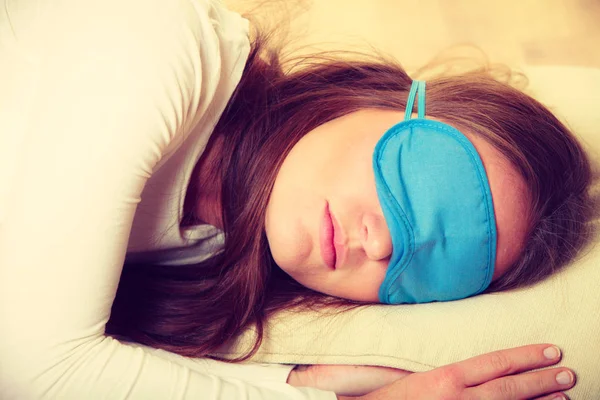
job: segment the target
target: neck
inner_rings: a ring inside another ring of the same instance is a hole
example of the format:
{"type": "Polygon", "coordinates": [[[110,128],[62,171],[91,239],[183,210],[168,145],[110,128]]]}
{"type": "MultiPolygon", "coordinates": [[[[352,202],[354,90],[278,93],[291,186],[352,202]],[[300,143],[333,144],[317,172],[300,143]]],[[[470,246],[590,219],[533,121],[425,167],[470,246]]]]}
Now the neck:
{"type": "Polygon", "coordinates": [[[221,215],[221,204],[220,200],[221,182],[217,164],[222,147],[222,137],[212,137],[209,141],[204,152],[194,167],[184,203],[184,212],[185,216],[181,226],[186,226],[202,224],[208,224],[223,230],[223,225],[221,215]]]}

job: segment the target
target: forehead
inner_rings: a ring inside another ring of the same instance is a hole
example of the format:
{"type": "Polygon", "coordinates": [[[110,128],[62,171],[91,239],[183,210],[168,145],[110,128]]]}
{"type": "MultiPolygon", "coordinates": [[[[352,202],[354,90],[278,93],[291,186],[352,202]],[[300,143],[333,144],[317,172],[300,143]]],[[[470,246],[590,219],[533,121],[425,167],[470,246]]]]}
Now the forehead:
{"type": "Polygon", "coordinates": [[[516,260],[524,246],[529,220],[529,192],[525,182],[515,166],[498,150],[482,137],[461,129],[461,132],[469,139],[476,149],[481,159],[487,174],[493,201],[497,228],[497,247],[496,266],[493,278],[495,280],[505,273],[516,260]]]}

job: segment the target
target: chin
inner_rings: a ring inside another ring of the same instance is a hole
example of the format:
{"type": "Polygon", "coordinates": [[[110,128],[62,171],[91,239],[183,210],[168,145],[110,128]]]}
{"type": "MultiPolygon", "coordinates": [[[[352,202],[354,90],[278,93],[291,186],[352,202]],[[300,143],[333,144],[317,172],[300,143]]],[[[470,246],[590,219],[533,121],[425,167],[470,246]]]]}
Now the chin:
{"type": "MultiPolygon", "coordinates": [[[[300,269],[302,263],[298,262],[297,258],[292,251],[287,250],[279,252],[276,248],[271,247],[271,253],[276,265],[290,276],[295,279],[292,274],[300,269]]],[[[289,249],[289,247],[282,246],[281,249],[289,249]]]]}

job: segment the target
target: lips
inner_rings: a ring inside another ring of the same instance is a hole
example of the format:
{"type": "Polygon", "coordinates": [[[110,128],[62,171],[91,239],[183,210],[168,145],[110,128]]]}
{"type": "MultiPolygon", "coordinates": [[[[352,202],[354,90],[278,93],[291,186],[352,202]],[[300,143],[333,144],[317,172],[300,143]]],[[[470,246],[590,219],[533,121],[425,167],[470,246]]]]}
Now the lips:
{"type": "Polygon", "coordinates": [[[336,261],[335,266],[336,269],[343,265],[346,255],[346,238],[343,231],[337,221],[334,214],[330,213],[331,220],[332,220],[334,236],[333,234],[333,242],[335,250],[336,257],[336,261]]]}
{"type": "Polygon", "coordinates": [[[335,233],[332,216],[329,209],[329,204],[327,201],[324,211],[320,227],[320,249],[321,255],[325,263],[329,268],[334,269],[336,268],[336,258],[337,260],[336,249],[334,243],[334,237],[335,233]]]}

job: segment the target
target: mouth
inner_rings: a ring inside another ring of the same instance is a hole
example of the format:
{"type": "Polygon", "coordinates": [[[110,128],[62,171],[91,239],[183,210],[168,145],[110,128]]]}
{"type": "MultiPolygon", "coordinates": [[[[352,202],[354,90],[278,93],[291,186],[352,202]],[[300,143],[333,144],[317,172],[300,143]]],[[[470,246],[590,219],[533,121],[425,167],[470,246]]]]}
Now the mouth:
{"type": "Polygon", "coordinates": [[[336,269],[343,265],[346,257],[346,238],[344,233],[336,219],[334,214],[330,213],[331,218],[333,226],[333,243],[336,257],[335,266],[336,269]]]}
{"type": "Polygon", "coordinates": [[[335,231],[332,216],[329,209],[329,204],[327,201],[326,203],[320,227],[320,251],[324,262],[330,269],[335,270],[336,266],[337,257],[334,239],[335,231]]]}

